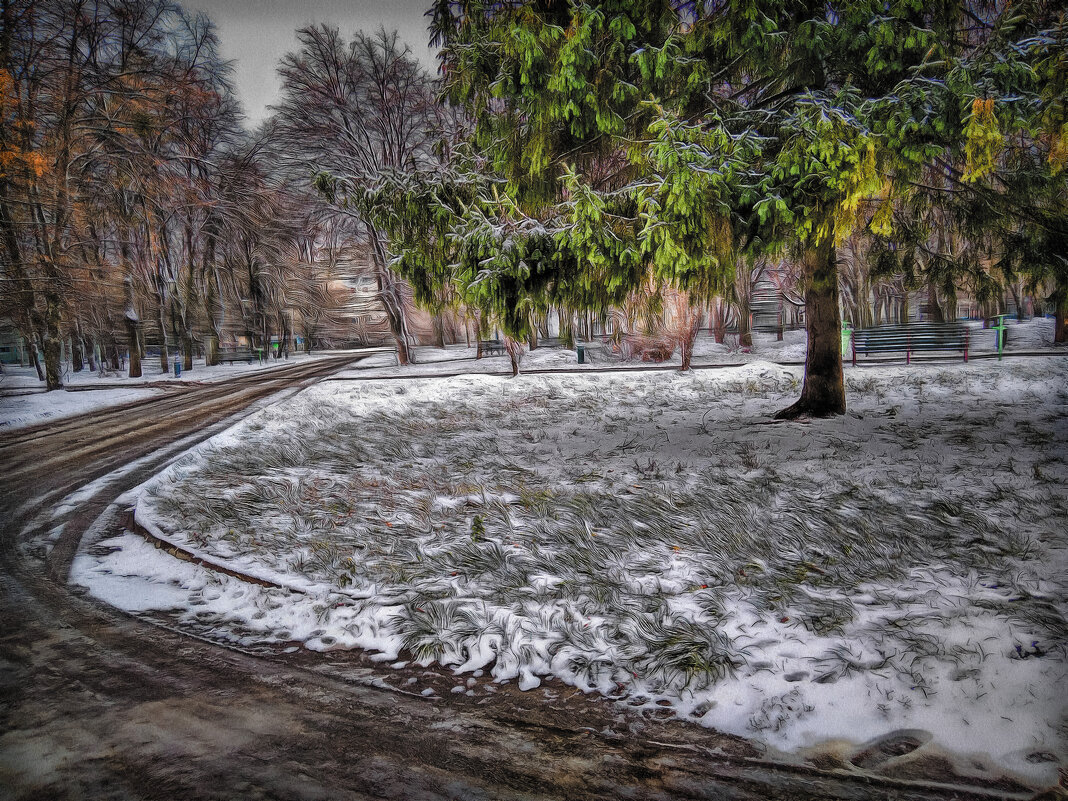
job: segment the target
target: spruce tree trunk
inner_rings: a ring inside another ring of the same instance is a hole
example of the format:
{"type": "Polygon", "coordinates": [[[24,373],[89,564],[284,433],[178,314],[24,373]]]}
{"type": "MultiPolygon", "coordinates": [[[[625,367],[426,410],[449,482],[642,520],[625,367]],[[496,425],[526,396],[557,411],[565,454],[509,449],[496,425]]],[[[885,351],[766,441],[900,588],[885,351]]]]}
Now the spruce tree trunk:
{"type": "Polygon", "coordinates": [[[443,314],[435,314],[432,319],[432,327],[436,346],[440,349],[445,349],[445,330],[443,314]]]}
{"type": "Polygon", "coordinates": [[[565,347],[569,348],[573,348],[575,344],[575,340],[573,330],[573,317],[569,314],[565,315],[562,309],[557,311],[559,334],[565,347]]]}
{"type": "Polygon", "coordinates": [[[1014,282],[1009,284],[1009,288],[1013,298],[1016,309],[1016,318],[1018,322],[1024,322],[1025,318],[1023,300],[1017,284],[1014,282]]]}
{"type": "Polygon", "coordinates": [[[739,303],[739,346],[747,349],[751,349],[753,344],[751,322],[751,318],[748,301],[743,304],[739,303]]]}
{"type": "Polygon", "coordinates": [[[505,349],[509,357],[512,371],[512,377],[516,377],[519,375],[520,363],[522,356],[522,344],[508,336],[504,336],[503,339],[505,349]]]}
{"type": "Polygon", "coordinates": [[[740,267],[737,272],[734,285],[734,292],[738,316],[739,348],[751,348],[753,344],[751,325],[751,294],[750,271],[744,267],[740,267]]]}
{"type": "Polygon", "coordinates": [[[680,343],[681,359],[682,361],[680,370],[684,372],[690,369],[697,329],[692,327],[690,334],[683,337],[680,343]]]}
{"type": "Polygon", "coordinates": [[[806,326],[808,337],[804,383],[800,399],[774,416],[779,419],[792,419],[803,415],[821,417],[844,414],[846,407],[841,352],[841,319],[838,302],[838,280],[836,256],[833,240],[829,240],[805,252],[804,259],[806,326]]]}
{"type": "Polygon", "coordinates": [[[712,327],[714,342],[717,344],[724,344],[726,333],[726,316],[723,301],[716,301],[712,308],[712,327]]]}

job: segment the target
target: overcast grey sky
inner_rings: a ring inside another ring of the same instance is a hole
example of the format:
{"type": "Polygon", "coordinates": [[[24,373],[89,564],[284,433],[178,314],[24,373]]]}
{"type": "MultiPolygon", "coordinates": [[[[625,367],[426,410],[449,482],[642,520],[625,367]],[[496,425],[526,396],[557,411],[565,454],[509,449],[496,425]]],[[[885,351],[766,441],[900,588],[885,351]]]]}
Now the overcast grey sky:
{"type": "Polygon", "coordinates": [[[297,48],[295,30],[312,23],[328,23],[338,26],[346,39],[359,30],[373,32],[383,25],[388,29],[396,29],[418,59],[436,74],[436,62],[428,45],[427,20],[424,14],[431,4],[428,0],[256,0],[185,0],[181,4],[189,10],[204,10],[216,24],[220,39],[222,56],[235,62],[234,83],[248,118],[246,124],[251,128],[266,117],[266,106],[277,99],[279,84],[276,69],[280,56],[297,48]]]}

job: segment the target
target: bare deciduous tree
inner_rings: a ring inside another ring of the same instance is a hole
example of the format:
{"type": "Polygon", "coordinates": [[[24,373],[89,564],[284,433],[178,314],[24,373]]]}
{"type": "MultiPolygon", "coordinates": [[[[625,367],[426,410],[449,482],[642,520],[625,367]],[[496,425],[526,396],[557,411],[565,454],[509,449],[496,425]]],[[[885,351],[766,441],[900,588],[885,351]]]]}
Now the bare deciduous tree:
{"type": "Polygon", "coordinates": [[[368,223],[357,208],[335,199],[329,188],[337,180],[356,187],[374,184],[384,172],[411,170],[429,159],[439,113],[429,77],[394,32],[379,31],[375,36],[358,33],[347,43],[336,28],[323,25],[299,30],[300,51],[284,56],[279,71],[283,81],[282,99],[276,109],[276,135],[289,162],[311,182],[318,174],[325,198],[337,213],[357,217],[374,269],[378,295],[388,319],[402,365],[410,360],[411,337],[408,328],[405,296],[400,280],[390,268],[391,253],[385,233],[368,223]]]}

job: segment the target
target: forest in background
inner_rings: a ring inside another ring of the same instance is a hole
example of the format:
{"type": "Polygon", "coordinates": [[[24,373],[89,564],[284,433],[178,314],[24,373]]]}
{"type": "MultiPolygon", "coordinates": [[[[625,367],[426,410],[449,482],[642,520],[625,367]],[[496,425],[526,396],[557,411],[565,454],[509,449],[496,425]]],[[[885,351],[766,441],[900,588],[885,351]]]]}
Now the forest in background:
{"type": "Polygon", "coordinates": [[[962,297],[981,315],[1014,308],[1057,312],[1056,338],[1063,342],[1068,293],[1065,89],[1068,66],[1064,13],[1056,4],[872,2],[842,4],[787,2],[437,2],[428,15],[442,75],[429,76],[394,35],[311,27],[298,32],[298,48],[280,61],[283,93],[263,127],[247,132],[210,19],[161,0],[1,0],[0,5],[0,315],[25,339],[45,385],[59,388],[65,350],[75,371],[128,358],[132,377],[151,353],[166,372],[170,353],[217,363],[225,347],[283,348],[367,337],[358,322],[377,318],[405,364],[413,344],[502,332],[509,347],[542,336],[589,337],[595,327],[665,340],[688,355],[698,328],[734,328],[745,343],[754,285],[762,281],[806,308],[810,347],[801,412],[834,411],[842,390],[838,335],[842,313],[858,327],[904,318],[910,291],[922,291],[930,317],[956,317],[962,297]],[[356,276],[369,288],[366,302],[350,288],[356,276]],[[813,396],[809,376],[827,385],[813,396]]]}
{"type": "Polygon", "coordinates": [[[324,202],[311,181],[321,166],[313,159],[333,146],[305,138],[293,125],[309,113],[302,96],[347,105],[362,129],[348,138],[343,158],[366,169],[400,165],[428,150],[437,114],[432,81],[392,33],[357,37],[358,50],[326,27],[301,32],[302,52],[291,54],[280,67],[286,77],[286,97],[267,124],[248,132],[210,18],[158,0],[3,2],[0,24],[0,233],[3,239],[0,317],[31,346],[26,349],[49,388],[61,386],[61,361],[66,355],[75,371],[128,362],[130,376],[140,376],[148,353],[166,373],[170,354],[179,353],[188,370],[196,353],[215,365],[228,345],[278,352],[299,341],[304,348],[377,333],[373,324],[383,308],[398,339],[407,342],[411,297],[385,264],[385,250],[354,212],[324,202]],[[327,87],[329,74],[349,83],[327,87]],[[403,83],[410,95],[398,101],[396,92],[403,83]],[[323,59],[314,65],[305,60],[312,51],[323,59]],[[371,292],[352,290],[361,280],[371,292]]]}

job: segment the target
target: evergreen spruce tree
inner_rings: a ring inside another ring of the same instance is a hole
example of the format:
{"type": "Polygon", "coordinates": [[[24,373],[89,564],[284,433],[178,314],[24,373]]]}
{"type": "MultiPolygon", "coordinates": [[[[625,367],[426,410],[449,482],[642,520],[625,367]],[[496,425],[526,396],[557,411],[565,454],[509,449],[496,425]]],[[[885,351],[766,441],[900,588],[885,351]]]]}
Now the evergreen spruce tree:
{"type": "MultiPolygon", "coordinates": [[[[1022,46],[1022,36],[1039,37],[1035,22],[1052,16],[949,0],[867,0],[838,4],[812,0],[753,0],[702,3],[643,0],[493,2],[441,0],[432,11],[433,29],[441,44],[444,95],[473,120],[469,138],[441,168],[367,189],[347,188],[384,217],[397,248],[396,266],[425,298],[443,283],[514,337],[525,337],[531,319],[549,305],[601,309],[651,281],[703,298],[729,287],[739,259],[786,256],[803,264],[808,348],[802,397],[780,416],[841,414],[845,409],[840,343],[837,248],[860,224],[883,236],[893,233],[893,208],[914,194],[926,171],[953,164],[962,182],[977,184],[996,160],[1000,138],[995,107],[1032,77],[1043,48],[1022,46]]],[[[1041,103],[1011,112],[1038,125],[1041,103]]],[[[1063,58],[1047,68],[1063,71],[1063,58]]]]}

